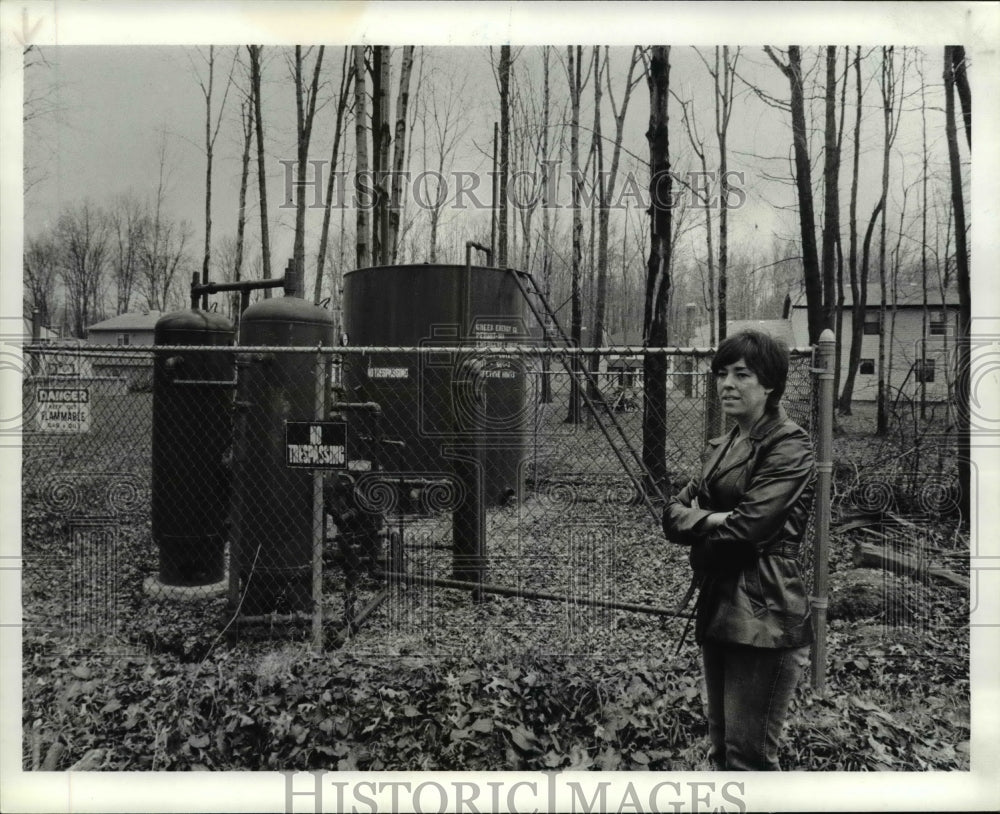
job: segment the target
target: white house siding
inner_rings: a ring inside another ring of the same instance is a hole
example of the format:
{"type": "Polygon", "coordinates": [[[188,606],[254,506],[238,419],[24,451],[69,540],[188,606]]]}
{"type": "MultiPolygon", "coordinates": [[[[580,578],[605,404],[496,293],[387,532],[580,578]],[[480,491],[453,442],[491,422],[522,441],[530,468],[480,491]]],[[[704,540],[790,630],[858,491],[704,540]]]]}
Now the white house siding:
{"type": "Polygon", "coordinates": [[[91,327],[88,332],[88,344],[105,346],[110,345],[125,345],[129,346],[142,345],[152,345],[154,341],[154,333],[153,328],[138,328],[104,329],[91,327]]]}
{"type": "MultiPolygon", "coordinates": [[[[923,308],[909,306],[896,309],[894,328],[892,309],[886,309],[886,339],[893,330],[893,351],[892,368],[887,381],[891,388],[889,397],[894,399],[901,387],[904,397],[918,399],[921,395],[921,386],[913,370],[915,362],[921,358],[923,322],[923,308]]],[[[958,316],[956,306],[947,306],[946,334],[942,336],[928,335],[924,351],[927,361],[934,361],[934,381],[926,383],[926,398],[930,401],[946,401],[948,394],[948,378],[954,378],[953,355],[958,316]]],[[[860,367],[855,379],[853,398],[858,401],[875,401],[877,394],[879,354],[879,338],[877,334],[863,335],[861,360],[871,359],[873,366],[870,373],[862,373],[860,367]]],[[[852,313],[846,308],[843,319],[841,384],[847,376],[852,327],[852,313]]],[[[808,329],[806,308],[794,307],[791,316],[797,346],[808,345],[808,329]]],[[[879,308],[868,307],[869,318],[877,315],[879,308]]],[[[930,306],[929,312],[942,311],[941,306],[930,306]]],[[[886,349],[886,361],[889,362],[889,345],[886,349]]]]}

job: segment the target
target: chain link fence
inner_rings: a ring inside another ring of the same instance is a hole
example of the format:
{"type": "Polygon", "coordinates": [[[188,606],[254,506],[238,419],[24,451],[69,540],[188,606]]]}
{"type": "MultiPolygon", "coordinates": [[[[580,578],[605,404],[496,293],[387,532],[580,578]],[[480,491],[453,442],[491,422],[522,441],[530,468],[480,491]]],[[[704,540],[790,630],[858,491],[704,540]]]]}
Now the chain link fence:
{"type": "MultiPolygon", "coordinates": [[[[25,626],[77,647],[121,652],[151,647],[184,651],[188,640],[298,635],[320,646],[338,646],[360,630],[376,631],[362,647],[461,653],[477,633],[448,629],[449,609],[469,600],[490,609],[492,646],[520,651],[577,652],[601,642],[611,649],[620,626],[657,624],[679,633],[676,607],[690,576],[681,553],[663,542],[658,501],[649,499],[641,461],[644,386],[642,349],[546,350],[516,346],[452,348],[431,344],[422,347],[321,349],[224,347],[26,348],[23,395],[22,522],[25,626]],[[490,605],[490,595],[513,599],[490,605]]],[[[696,473],[706,438],[722,433],[706,351],[667,351],[665,457],[670,489],[696,473]]],[[[809,352],[794,351],[784,403],[791,417],[808,429],[814,428],[815,385],[809,352]]],[[[811,574],[811,550],[803,551],[804,573],[811,574]]]]}

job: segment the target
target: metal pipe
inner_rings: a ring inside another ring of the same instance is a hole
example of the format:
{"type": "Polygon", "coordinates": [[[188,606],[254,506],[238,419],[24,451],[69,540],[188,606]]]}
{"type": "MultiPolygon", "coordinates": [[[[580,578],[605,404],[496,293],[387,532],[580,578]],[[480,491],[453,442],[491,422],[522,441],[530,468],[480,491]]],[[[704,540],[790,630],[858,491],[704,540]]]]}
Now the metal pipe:
{"type": "MultiPolygon", "coordinates": [[[[459,439],[457,454],[452,463],[454,475],[457,481],[466,485],[459,503],[453,511],[453,575],[460,580],[471,579],[478,585],[486,579],[486,535],[485,502],[482,461],[478,455],[477,433],[479,421],[473,421],[470,429],[464,431],[459,414],[459,404],[476,405],[475,382],[476,371],[470,366],[458,364],[452,374],[452,393],[451,420],[454,436],[459,439]]],[[[485,253],[491,263],[491,253],[489,249],[471,240],[466,242],[466,263],[464,273],[459,276],[457,312],[458,318],[458,341],[469,341],[472,334],[472,305],[471,301],[472,251],[476,249],[485,253]]],[[[481,598],[481,593],[475,592],[476,599],[481,598]]]]}
{"type": "Polygon", "coordinates": [[[819,430],[816,448],[817,485],[814,524],[814,572],[812,605],[815,639],[812,651],[812,685],[819,693],[825,692],[826,680],[826,644],[827,625],[829,534],[831,514],[831,492],[833,465],[832,445],[834,396],[835,337],[831,329],[824,329],[817,344],[815,372],[818,380],[818,418],[819,430]]]}
{"type": "Polygon", "coordinates": [[[381,404],[373,401],[367,401],[365,402],[331,402],[330,409],[331,412],[344,411],[369,411],[380,415],[382,409],[381,404]]]}
{"type": "Polygon", "coordinates": [[[492,594],[519,598],[572,603],[583,605],[659,616],[683,618],[693,618],[693,614],[684,613],[677,610],[635,603],[618,602],[587,597],[573,597],[546,592],[452,579],[448,579],[396,572],[378,571],[377,576],[401,582],[492,594]]]}
{"type": "Polygon", "coordinates": [[[241,314],[249,304],[249,293],[254,290],[284,287],[287,295],[290,285],[294,288],[295,282],[289,280],[288,276],[263,280],[244,280],[216,283],[207,281],[199,283],[199,273],[193,273],[190,291],[191,309],[197,309],[199,297],[202,299],[202,309],[207,311],[207,295],[231,291],[241,292],[241,314]]]}
{"type": "Polygon", "coordinates": [[[296,623],[304,623],[310,621],[312,614],[304,612],[298,611],[297,612],[278,614],[279,613],[254,615],[239,616],[238,619],[239,624],[273,624],[296,623]]]}
{"type": "Polygon", "coordinates": [[[187,379],[174,379],[169,382],[173,386],[186,386],[219,387],[235,388],[237,385],[237,380],[209,380],[187,379]]]}

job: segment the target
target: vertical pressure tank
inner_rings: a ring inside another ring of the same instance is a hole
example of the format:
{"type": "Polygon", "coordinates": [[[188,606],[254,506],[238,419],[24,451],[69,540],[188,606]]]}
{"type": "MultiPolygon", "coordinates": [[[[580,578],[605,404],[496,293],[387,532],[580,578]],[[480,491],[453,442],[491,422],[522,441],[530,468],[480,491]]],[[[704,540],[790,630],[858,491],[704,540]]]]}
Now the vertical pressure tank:
{"type": "MultiPolygon", "coordinates": [[[[189,351],[161,351],[154,353],[151,512],[152,534],[159,551],[159,582],[172,586],[204,586],[222,581],[225,568],[225,525],[229,504],[229,475],[225,461],[231,442],[231,408],[233,395],[234,361],[232,351],[193,350],[189,351]]],[[[158,319],[153,332],[155,346],[232,346],[235,327],[222,315],[198,310],[169,313],[158,319]]]]}
{"type": "Polygon", "coordinates": [[[383,408],[380,428],[386,436],[405,442],[403,446],[387,447],[379,462],[389,471],[453,476],[456,456],[466,457],[470,449],[482,468],[485,503],[493,506],[520,492],[520,478],[528,423],[525,360],[519,356],[484,352],[507,344],[530,344],[524,299],[509,271],[486,267],[455,265],[405,265],[357,269],[344,275],[344,324],[350,346],[442,347],[483,347],[484,353],[442,353],[346,355],[344,381],[348,400],[377,401],[383,408]],[[460,299],[467,290],[467,305],[460,299]]]}
{"type": "MultiPolygon", "coordinates": [[[[286,422],[314,420],[316,414],[317,360],[316,353],[263,352],[241,355],[236,420],[234,524],[236,528],[235,565],[244,594],[243,615],[308,612],[312,609],[311,574],[313,531],[313,487],[311,470],[291,467],[286,463],[286,422]]],[[[241,317],[239,344],[243,346],[303,347],[332,346],[333,322],[329,312],[300,298],[287,296],[260,301],[246,310],[241,317]]]]}

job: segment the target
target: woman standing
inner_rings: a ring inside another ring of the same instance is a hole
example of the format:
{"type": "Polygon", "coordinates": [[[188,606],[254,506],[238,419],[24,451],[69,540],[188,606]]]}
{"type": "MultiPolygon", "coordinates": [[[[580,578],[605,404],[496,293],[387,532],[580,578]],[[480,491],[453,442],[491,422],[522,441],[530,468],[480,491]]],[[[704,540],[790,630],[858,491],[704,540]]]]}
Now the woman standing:
{"type": "Polygon", "coordinates": [[[778,770],[777,747],[790,699],[807,659],[812,634],[809,603],[796,558],[811,512],[815,480],[814,453],[807,433],[788,418],[780,404],[787,377],[789,352],[782,343],[764,334],[748,330],[722,341],[711,363],[722,411],[736,423],[731,432],[710,441],[704,454],[702,473],[667,503],[662,522],[668,540],[690,547],[690,560],[700,591],[696,605],[695,640],[701,645],[707,697],[711,760],[715,768],[726,770],[778,770]]]}

